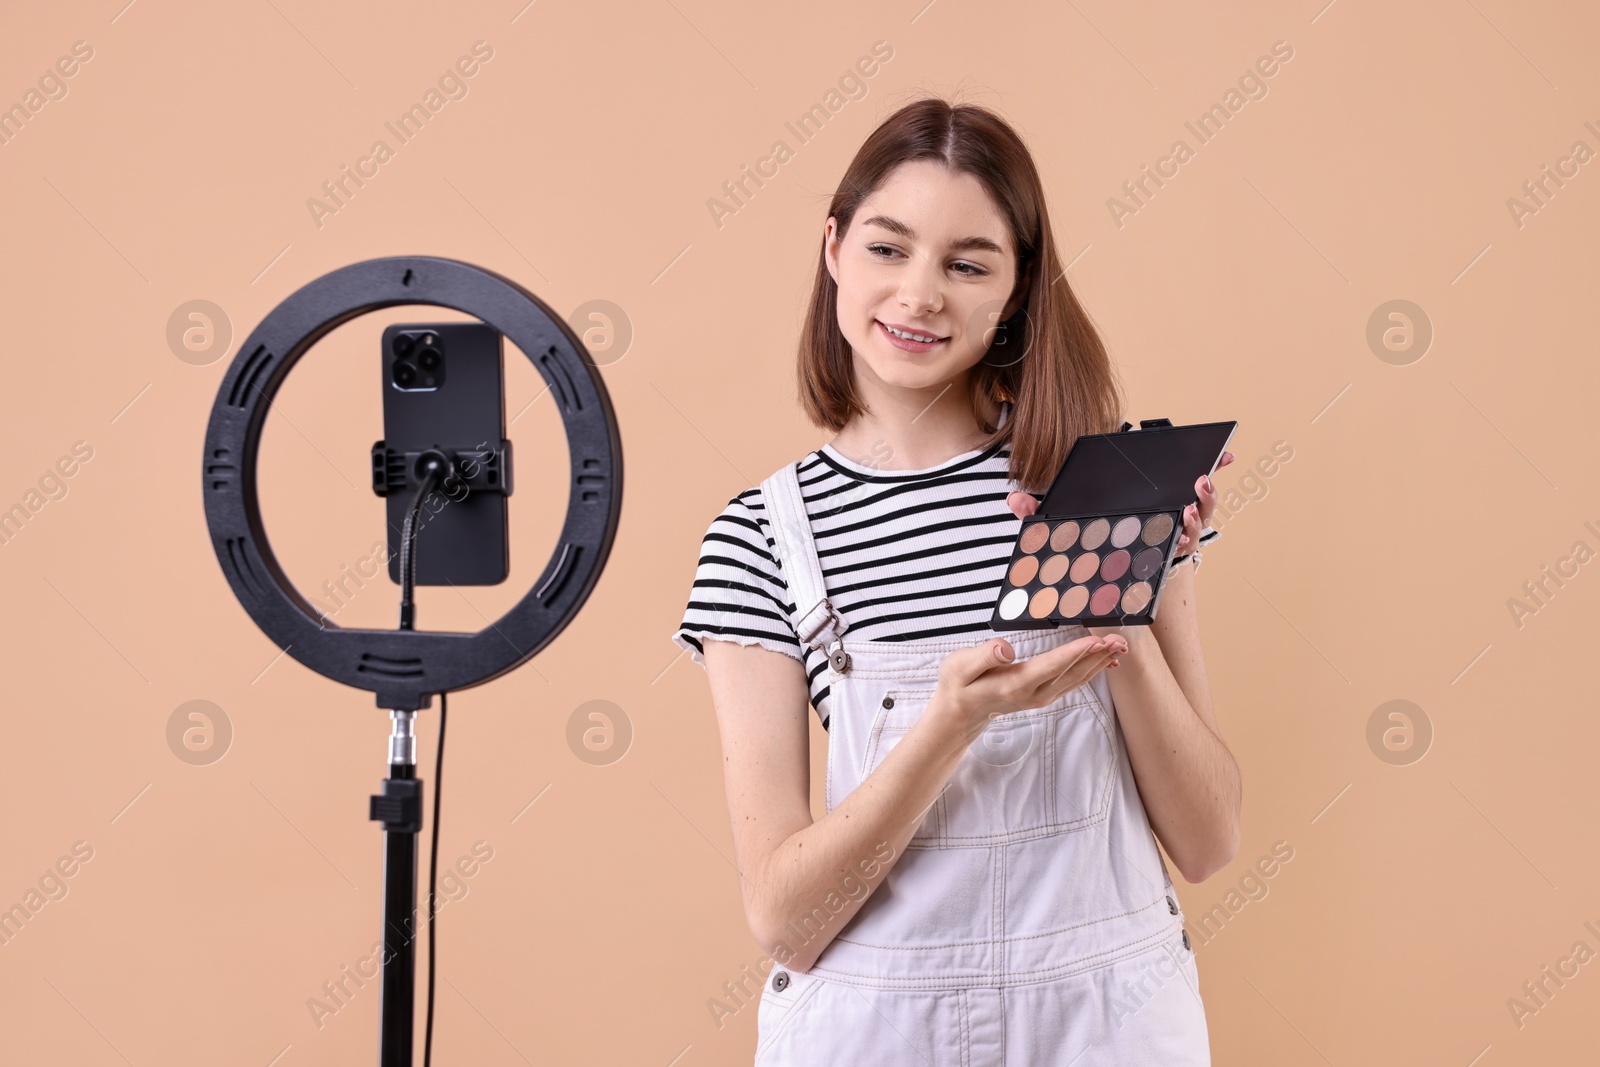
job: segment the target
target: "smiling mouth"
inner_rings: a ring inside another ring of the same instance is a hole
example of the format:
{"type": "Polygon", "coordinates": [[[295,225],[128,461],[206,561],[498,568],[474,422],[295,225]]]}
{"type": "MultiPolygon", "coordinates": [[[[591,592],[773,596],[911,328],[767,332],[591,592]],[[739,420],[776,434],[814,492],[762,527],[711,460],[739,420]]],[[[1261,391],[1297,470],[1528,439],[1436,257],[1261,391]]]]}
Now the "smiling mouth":
{"type": "Polygon", "coordinates": [[[879,325],[892,337],[902,341],[914,344],[934,344],[948,339],[948,337],[941,337],[919,332],[901,330],[877,320],[879,325]]]}

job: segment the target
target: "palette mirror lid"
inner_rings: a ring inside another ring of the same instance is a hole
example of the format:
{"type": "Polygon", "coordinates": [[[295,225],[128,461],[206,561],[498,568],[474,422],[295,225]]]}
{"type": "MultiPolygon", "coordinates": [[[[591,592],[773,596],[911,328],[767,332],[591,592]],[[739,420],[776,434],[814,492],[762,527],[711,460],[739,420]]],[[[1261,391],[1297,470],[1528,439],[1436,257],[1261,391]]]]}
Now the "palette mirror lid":
{"type": "Polygon", "coordinates": [[[1195,481],[1214,470],[1236,427],[1236,420],[1176,426],[1158,426],[1105,434],[1082,435],[1077,439],[1040,506],[1038,513],[1052,515],[1106,514],[1160,508],[1180,508],[1195,499],[1195,481]]]}

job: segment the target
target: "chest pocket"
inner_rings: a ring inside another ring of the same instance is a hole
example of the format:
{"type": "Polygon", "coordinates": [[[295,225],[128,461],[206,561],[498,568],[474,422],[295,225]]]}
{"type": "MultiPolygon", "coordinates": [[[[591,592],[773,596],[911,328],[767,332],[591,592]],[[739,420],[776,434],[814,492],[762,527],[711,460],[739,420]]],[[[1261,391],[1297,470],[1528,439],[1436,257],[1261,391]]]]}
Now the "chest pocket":
{"type": "MultiPolygon", "coordinates": [[[[1104,820],[1110,809],[1116,764],[1112,721],[1092,687],[1084,684],[1042,707],[998,715],[969,747],[907,847],[954,848],[991,845],[1082,830],[1104,820]]],[[[921,717],[935,690],[885,686],[863,748],[858,780],[864,780],[921,717]]]]}

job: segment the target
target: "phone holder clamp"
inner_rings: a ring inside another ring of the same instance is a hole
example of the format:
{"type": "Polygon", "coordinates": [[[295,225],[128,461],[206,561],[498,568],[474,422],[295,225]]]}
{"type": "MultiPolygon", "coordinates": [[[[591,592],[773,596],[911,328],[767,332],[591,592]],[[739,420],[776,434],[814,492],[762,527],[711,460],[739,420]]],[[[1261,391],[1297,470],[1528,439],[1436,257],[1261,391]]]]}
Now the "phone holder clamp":
{"type": "Polygon", "coordinates": [[[512,492],[511,463],[511,442],[503,439],[497,448],[432,449],[401,452],[388,449],[382,439],[371,446],[372,492],[381,497],[402,493],[422,485],[426,471],[422,461],[430,455],[441,456],[454,468],[442,479],[441,490],[448,496],[460,496],[460,486],[468,492],[497,492],[509,497],[512,492]]]}

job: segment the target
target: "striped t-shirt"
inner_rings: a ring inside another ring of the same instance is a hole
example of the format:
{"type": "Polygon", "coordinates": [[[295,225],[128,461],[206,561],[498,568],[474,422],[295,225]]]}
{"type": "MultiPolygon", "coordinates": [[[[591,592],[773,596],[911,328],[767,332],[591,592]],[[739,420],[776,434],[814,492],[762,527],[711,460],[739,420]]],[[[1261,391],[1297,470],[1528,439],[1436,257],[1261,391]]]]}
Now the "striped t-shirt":
{"type": "MultiPolygon", "coordinates": [[[[1017,487],[1009,475],[1010,442],[999,442],[920,471],[882,471],[853,462],[827,444],[799,462],[798,477],[828,596],[847,624],[847,639],[898,641],[972,633],[975,643],[986,633],[1021,524],[1005,500],[1017,487]]],[[[687,611],[672,640],[704,667],[701,642],[707,638],[759,645],[800,659],[805,668],[812,705],[827,728],[830,714],[826,651],[801,647],[792,620],[796,609],[778,562],[760,485],[731,499],[704,535],[687,611]]]]}

